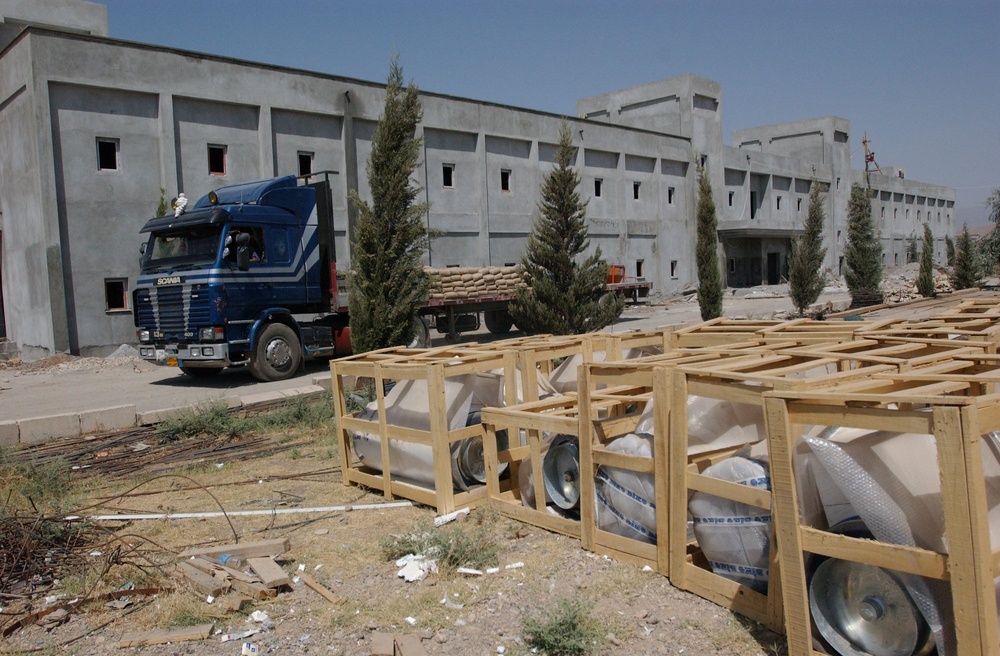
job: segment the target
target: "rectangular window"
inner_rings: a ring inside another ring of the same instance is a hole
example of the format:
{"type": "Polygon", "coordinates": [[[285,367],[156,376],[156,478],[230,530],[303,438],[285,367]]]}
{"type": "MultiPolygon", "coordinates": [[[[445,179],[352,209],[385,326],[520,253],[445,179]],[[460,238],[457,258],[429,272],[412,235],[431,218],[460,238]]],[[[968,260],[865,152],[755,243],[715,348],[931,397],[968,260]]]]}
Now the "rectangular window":
{"type": "Polygon", "coordinates": [[[644,275],[643,269],[644,261],[642,260],[637,260],[636,265],[636,278],[642,279],[644,275]]]}
{"type": "Polygon", "coordinates": [[[798,200],[797,198],[797,212],[801,212],[802,200],[800,197],[798,200]]]}
{"type": "Polygon", "coordinates": [[[446,188],[454,188],[454,174],[455,164],[442,164],[442,185],[446,188]]]}
{"type": "Polygon", "coordinates": [[[120,143],[118,139],[102,138],[98,137],[97,140],[98,170],[117,170],[119,167],[119,149],[120,143]]]}
{"type": "Polygon", "coordinates": [[[677,279],[677,272],[678,260],[671,260],[670,265],[670,275],[672,279],[677,279]]]}
{"type": "Polygon", "coordinates": [[[668,205],[673,205],[674,203],[675,188],[673,187],[668,187],[668,205]]]}
{"type": "Polygon", "coordinates": [[[636,180],[633,184],[633,196],[634,200],[639,200],[640,196],[640,189],[641,183],[636,180]]]}
{"type": "Polygon", "coordinates": [[[301,176],[311,175],[313,171],[312,166],[313,163],[314,153],[310,152],[298,151],[298,175],[301,176]]]}
{"type": "Polygon", "coordinates": [[[104,280],[106,303],[106,311],[111,312],[128,310],[128,286],[126,278],[109,278],[104,280]]]}
{"type": "Polygon", "coordinates": [[[893,219],[897,219],[898,217],[898,208],[894,208],[893,213],[893,219]]]}
{"type": "Polygon", "coordinates": [[[597,177],[594,182],[594,197],[602,197],[603,179],[597,177]]]}
{"type": "Polygon", "coordinates": [[[885,207],[883,206],[880,213],[881,214],[881,218],[884,219],[885,217],[885,207]]]}
{"type": "Polygon", "coordinates": [[[780,195],[776,197],[776,209],[779,210],[781,209],[782,197],[780,195]]]}
{"type": "Polygon", "coordinates": [[[839,229],[836,234],[836,243],[839,244],[841,243],[841,232],[839,229]]]}
{"type": "Polygon", "coordinates": [[[218,145],[208,144],[208,158],[209,174],[216,176],[226,176],[226,159],[227,147],[224,145],[218,145]]]}
{"type": "Polygon", "coordinates": [[[509,192],[511,189],[511,171],[507,169],[501,169],[501,191],[505,192],[509,192]]]}
{"type": "Polygon", "coordinates": [[[728,204],[731,208],[734,204],[734,192],[729,192],[728,195],[728,204]]]}

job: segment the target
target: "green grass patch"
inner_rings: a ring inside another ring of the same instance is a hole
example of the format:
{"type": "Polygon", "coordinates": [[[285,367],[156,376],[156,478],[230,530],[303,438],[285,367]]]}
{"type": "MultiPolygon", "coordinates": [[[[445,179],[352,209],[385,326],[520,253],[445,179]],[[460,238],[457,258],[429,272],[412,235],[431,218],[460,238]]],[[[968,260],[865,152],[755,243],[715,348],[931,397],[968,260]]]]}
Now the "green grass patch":
{"type": "Polygon", "coordinates": [[[563,599],[553,608],[526,619],[523,626],[524,634],[527,644],[541,653],[551,656],[580,656],[597,652],[600,642],[601,628],[597,621],[590,615],[590,606],[577,599],[563,599]]]}
{"type": "Polygon", "coordinates": [[[38,511],[48,514],[60,514],[72,509],[78,500],[75,491],[75,487],[68,477],[69,466],[66,461],[59,459],[43,462],[23,461],[16,459],[13,450],[0,447],[0,496],[15,509],[38,511]]]}
{"type": "Polygon", "coordinates": [[[242,412],[231,412],[223,402],[214,402],[201,406],[194,412],[167,419],[157,426],[161,432],[182,437],[193,437],[203,435],[220,435],[234,438],[245,435],[271,433],[296,429],[317,428],[334,425],[334,410],[331,402],[325,397],[320,400],[295,399],[266,413],[246,415],[242,412]]]}

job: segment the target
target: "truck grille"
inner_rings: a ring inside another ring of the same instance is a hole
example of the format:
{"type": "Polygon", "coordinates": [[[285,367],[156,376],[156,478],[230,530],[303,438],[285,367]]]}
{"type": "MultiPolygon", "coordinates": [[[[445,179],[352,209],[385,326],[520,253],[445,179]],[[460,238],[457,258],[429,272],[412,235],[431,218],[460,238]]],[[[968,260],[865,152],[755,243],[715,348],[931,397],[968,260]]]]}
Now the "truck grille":
{"type": "Polygon", "coordinates": [[[138,311],[140,326],[152,328],[162,333],[164,338],[182,338],[184,332],[195,326],[209,325],[211,317],[209,292],[206,284],[154,288],[140,293],[138,300],[138,311]]]}

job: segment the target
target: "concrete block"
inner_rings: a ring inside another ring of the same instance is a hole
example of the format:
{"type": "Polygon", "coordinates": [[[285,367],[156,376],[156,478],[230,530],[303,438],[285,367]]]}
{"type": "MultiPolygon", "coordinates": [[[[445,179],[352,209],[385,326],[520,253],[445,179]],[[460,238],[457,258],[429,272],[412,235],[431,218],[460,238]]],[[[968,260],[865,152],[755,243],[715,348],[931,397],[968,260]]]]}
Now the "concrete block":
{"type": "Polygon", "coordinates": [[[168,419],[194,414],[197,410],[197,406],[182,406],[184,407],[167,408],[143,412],[137,414],[136,424],[141,426],[148,425],[154,425],[168,419]]]}
{"type": "Polygon", "coordinates": [[[136,425],[136,405],[123,405],[80,412],[80,429],[82,434],[108,431],[132,427],[136,425]]]}
{"type": "Polygon", "coordinates": [[[249,407],[255,405],[285,400],[286,396],[282,391],[271,391],[252,394],[241,397],[242,402],[244,407],[249,407]]]}
{"type": "Polygon", "coordinates": [[[0,422],[0,446],[16,446],[19,442],[19,433],[18,421],[4,421],[0,422]]]}
{"type": "Polygon", "coordinates": [[[37,443],[61,437],[74,437],[80,435],[80,417],[78,413],[65,414],[25,419],[18,421],[21,443],[37,443]]]}
{"type": "Polygon", "coordinates": [[[310,385],[301,387],[285,389],[281,392],[288,398],[299,397],[305,399],[309,399],[321,395],[325,395],[329,393],[321,387],[316,385],[310,385]]]}
{"type": "Polygon", "coordinates": [[[332,381],[331,374],[327,373],[328,374],[313,377],[311,381],[313,385],[319,386],[326,390],[328,393],[332,393],[332,381]]]}

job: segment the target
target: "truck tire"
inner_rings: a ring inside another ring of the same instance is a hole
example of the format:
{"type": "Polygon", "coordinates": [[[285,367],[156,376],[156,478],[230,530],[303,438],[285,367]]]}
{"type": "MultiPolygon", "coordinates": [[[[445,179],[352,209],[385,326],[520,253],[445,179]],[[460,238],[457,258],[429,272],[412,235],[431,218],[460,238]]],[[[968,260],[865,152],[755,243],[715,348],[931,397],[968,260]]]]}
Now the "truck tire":
{"type": "Polygon", "coordinates": [[[222,370],[222,368],[187,367],[181,365],[180,370],[187,375],[196,378],[210,378],[218,375],[222,370]]]}
{"type": "Polygon", "coordinates": [[[499,310],[490,310],[483,313],[486,327],[490,333],[498,335],[504,335],[509,333],[513,325],[513,319],[504,308],[499,310]]]}
{"type": "Polygon", "coordinates": [[[251,355],[249,366],[251,373],[261,381],[274,381],[287,379],[294,375],[298,369],[302,359],[300,343],[294,331],[289,327],[280,323],[273,323],[267,325],[263,330],[251,355]]]}
{"type": "Polygon", "coordinates": [[[430,329],[425,318],[418,316],[414,316],[412,323],[413,334],[407,348],[418,349],[430,348],[431,344],[430,329]]]}

